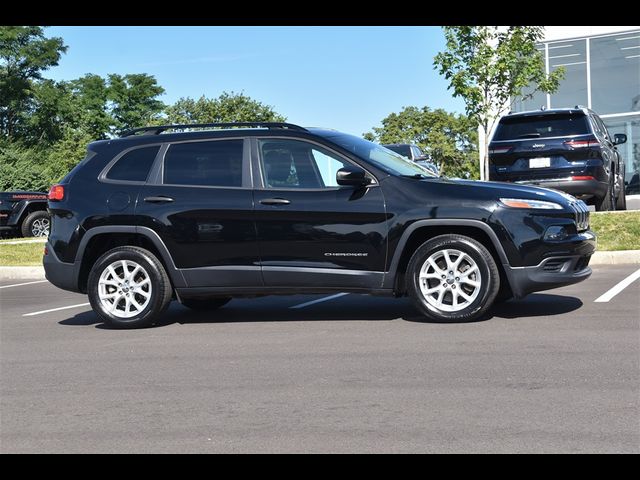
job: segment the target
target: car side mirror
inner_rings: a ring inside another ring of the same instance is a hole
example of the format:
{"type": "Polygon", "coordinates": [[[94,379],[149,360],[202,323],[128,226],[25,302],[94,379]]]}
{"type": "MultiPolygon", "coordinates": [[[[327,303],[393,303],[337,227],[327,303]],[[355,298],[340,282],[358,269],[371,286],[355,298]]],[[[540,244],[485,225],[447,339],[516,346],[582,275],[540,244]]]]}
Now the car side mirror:
{"type": "Polygon", "coordinates": [[[371,183],[371,180],[363,169],[356,167],[351,166],[340,168],[336,173],[336,181],[338,185],[347,186],[353,186],[360,187],[365,186],[371,183]]]}
{"type": "Polygon", "coordinates": [[[626,134],[615,134],[614,136],[614,140],[613,144],[616,145],[618,145],[623,144],[627,142],[627,138],[626,134]]]}

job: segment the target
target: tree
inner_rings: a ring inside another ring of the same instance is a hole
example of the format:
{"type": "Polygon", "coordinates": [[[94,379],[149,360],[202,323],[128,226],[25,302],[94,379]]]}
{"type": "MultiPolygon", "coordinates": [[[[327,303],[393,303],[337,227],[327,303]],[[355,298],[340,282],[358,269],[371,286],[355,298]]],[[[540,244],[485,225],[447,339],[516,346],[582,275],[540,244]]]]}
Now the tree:
{"type": "Polygon", "coordinates": [[[67,87],[71,95],[71,109],[73,113],[73,127],[81,130],[86,133],[95,140],[107,138],[107,134],[115,128],[115,121],[108,109],[109,89],[107,81],[99,75],[91,74],[86,74],[85,76],[68,82],[67,87]]]}
{"type": "Polygon", "coordinates": [[[440,167],[440,171],[447,176],[464,177],[478,178],[479,172],[477,165],[477,129],[475,123],[466,116],[453,114],[441,109],[432,110],[428,107],[412,107],[404,107],[399,113],[392,113],[382,120],[382,127],[373,129],[373,133],[365,133],[365,138],[382,143],[412,143],[417,145],[440,167]]]}
{"type": "Polygon", "coordinates": [[[512,103],[518,98],[526,99],[531,98],[536,91],[551,93],[556,91],[564,74],[562,67],[547,75],[545,71],[543,55],[537,50],[536,45],[543,38],[543,28],[538,26],[514,26],[506,27],[484,26],[446,26],[444,30],[446,41],[446,50],[437,54],[434,60],[434,67],[449,80],[449,89],[453,89],[453,97],[461,97],[465,102],[467,115],[483,128],[484,160],[485,167],[484,176],[488,179],[488,145],[490,133],[500,116],[511,108],[512,103]],[[529,93],[522,94],[526,86],[529,93]]]}
{"type": "Polygon", "coordinates": [[[165,106],[161,101],[156,98],[165,92],[164,88],[158,85],[157,81],[153,76],[146,74],[128,74],[123,76],[116,74],[108,74],[108,88],[107,97],[109,101],[108,108],[113,121],[111,133],[118,133],[131,128],[144,126],[154,123],[159,117],[165,106]]]}
{"type": "Polygon", "coordinates": [[[212,99],[202,96],[197,100],[190,98],[180,98],[177,102],[166,109],[167,118],[170,123],[178,124],[195,123],[253,122],[284,122],[286,118],[274,111],[273,107],[265,104],[241,93],[223,92],[219,97],[212,99]]]}
{"type": "Polygon", "coordinates": [[[58,64],[61,55],[67,48],[60,37],[45,38],[42,27],[32,26],[0,26],[0,131],[5,138],[13,138],[18,136],[26,121],[33,97],[33,83],[40,79],[43,71],[58,64]]]}

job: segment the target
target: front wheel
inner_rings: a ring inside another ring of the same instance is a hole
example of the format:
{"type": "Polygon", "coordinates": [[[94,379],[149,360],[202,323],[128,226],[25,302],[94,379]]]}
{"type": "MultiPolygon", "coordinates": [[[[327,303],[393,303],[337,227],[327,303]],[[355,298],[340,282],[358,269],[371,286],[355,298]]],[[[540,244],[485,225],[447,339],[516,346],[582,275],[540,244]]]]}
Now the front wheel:
{"type": "Polygon", "coordinates": [[[497,265],[490,252],[480,242],[462,235],[449,234],[436,237],[426,242],[418,248],[408,264],[407,275],[408,292],[415,305],[424,315],[437,321],[446,322],[472,321],[482,316],[493,303],[500,288],[500,277],[497,265]]]}
{"type": "Polygon", "coordinates": [[[167,308],[172,296],[172,287],[166,271],[158,259],[149,251],[138,247],[124,246],[112,249],[100,257],[91,269],[88,280],[87,290],[90,303],[95,313],[108,325],[118,328],[136,328],[149,326],[157,320],[167,308]]]}

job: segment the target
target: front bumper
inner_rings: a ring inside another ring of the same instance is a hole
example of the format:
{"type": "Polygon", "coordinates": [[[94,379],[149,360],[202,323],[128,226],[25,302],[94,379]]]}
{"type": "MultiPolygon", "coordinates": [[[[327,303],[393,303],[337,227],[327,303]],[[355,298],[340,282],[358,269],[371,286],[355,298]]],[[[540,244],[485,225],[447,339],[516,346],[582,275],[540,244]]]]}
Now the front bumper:
{"type": "Polygon", "coordinates": [[[43,264],[45,272],[45,276],[48,281],[57,287],[66,290],[81,293],[78,287],[78,274],[75,263],[66,263],[59,260],[49,242],[47,242],[45,247],[49,254],[43,255],[43,264]]]}
{"type": "Polygon", "coordinates": [[[588,265],[591,255],[587,255],[580,255],[556,257],[551,257],[544,260],[537,266],[523,267],[512,267],[505,265],[505,273],[509,281],[514,298],[521,298],[534,292],[547,290],[582,282],[591,276],[592,270],[588,265]]]}

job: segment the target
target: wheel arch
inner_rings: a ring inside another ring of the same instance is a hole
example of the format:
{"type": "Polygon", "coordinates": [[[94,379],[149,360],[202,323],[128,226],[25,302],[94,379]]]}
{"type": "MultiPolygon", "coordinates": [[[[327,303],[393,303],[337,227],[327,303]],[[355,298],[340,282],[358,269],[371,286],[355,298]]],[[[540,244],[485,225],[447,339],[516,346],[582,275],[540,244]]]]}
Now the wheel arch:
{"type": "Polygon", "coordinates": [[[39,211],[47,211],[47,202],[40,200],[23,200],[22,202],[23,204],[19,206],[17,211],[12,214],[12,218],[9,219],[9,223],[15,224],[19,228],[21,228],[23,223],[27,216],[34,212],[39,211]]]}
{"type": "Polygon", "coordinates": [[[165,244],[155,231],[146,227],[130,226],[109,226],[107,227],[95,227],[87,231],[81,241],[75,259],[78,283],[78,287],[82,292],[86,291],[87,282],[91,268],[97,259],[105,252],[119,246],[131,245],[144,248],[154,254],[162,264],[169,277],[174,288],[187,287],[186,283],[180,271],[176,268],[171,256],[165,244]]]}
{"type": "Polygon", "coordinates": [[[384,281],[384,288],[391,288],[398,294],[402,295],[406,293],[405,274],[410,258],[419,246],[430,239],[440,235],[451,234],[464,235],[478,241],[488,249],[497,264],[500,275],[501,286],[511,289],[511,283],[504,266],[509,264],[508,258],[495,232],[485,223],[477,220],[451,219],[418,220],[407,228],[403,234],[394,253],[389,269],[384,281]]]}

